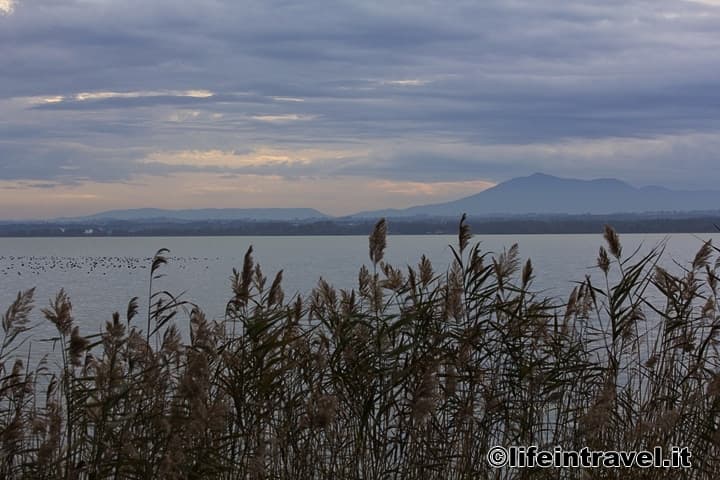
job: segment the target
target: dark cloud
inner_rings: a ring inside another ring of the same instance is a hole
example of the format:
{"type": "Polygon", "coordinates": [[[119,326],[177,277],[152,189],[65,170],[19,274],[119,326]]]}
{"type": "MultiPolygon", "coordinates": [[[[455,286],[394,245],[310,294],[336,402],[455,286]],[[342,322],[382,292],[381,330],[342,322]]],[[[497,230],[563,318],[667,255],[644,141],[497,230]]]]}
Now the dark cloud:
{"type": "Polygon", "coordinates": [[[414,1],[221,1],[186,4],[168,0],[130,1],[28,0],[17,4],[14,14],[0,17],[0,108],[6,113],[0,121],[0,179],[69,182],[84,180],[123,181],[137,175],[196,170],[287,175],[354,175],[425,181],[488,178],[498,180],[535,171],[621,177],[641,183],[715,185],[720,179],[712,166],[719,128],[720,7],[689,1],[661,0],[562,1],[558,0],[414,1]],[[358,154],[338,160],[232,168],[167,165],[145,161],[152,152],[209,149],[248,151],[260,146],[357,150],[358,154]],[[117,92],[125,95],[78,100],[78,93],[117,92]],[[711,168],[702,180],[692,180],[689,170],[711,168]],[[185,96],[187,90],[209,90],[213,96],[185,96]],[[43,101],[61,95],[63,101],[43,101]]]}

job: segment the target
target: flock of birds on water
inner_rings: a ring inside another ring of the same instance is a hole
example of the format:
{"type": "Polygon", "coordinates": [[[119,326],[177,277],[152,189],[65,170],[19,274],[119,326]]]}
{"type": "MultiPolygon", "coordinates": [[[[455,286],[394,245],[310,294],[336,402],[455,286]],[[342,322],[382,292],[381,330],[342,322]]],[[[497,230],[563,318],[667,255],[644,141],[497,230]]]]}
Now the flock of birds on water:
{"type": "MultiPolygon", "coordinates": [[[[0,274],[5,276],[12,275],[38,275],[48,272],[63,272],[82,271],[89,275],[95,273],[105,275],[109,272],[118,270],[131,272],[138,270],[149,270],[153,257],[110,256],[0,256],[0,274]]],[[[205,269],[209,268],[207,263],[214,260],[218,261],[221,257],[168,257],[168,263],[181,270],[186,269],[189,265],[197,263],[205,263],[205,269]]]]}
{"type": "MultiPolygon", "coordinates": [[[[0,284],[6,292],[0,290],[0,294],[7,295],[7,299],[0,299],[1,314],[7,306],[4,301],[12,301],[15,293],[36,285],[37,280],[47,275],[51,283],[63,282],[60,286],[68,287],[80,279],[78,275],[86,276],[91,284],[101,278],[111,281],[119,275],[135,280],[147,279],[152,263],[152,257],[117,256],[74,256],[0,255],[0,284]]],[[[200,269],[208,269],[212,264],[220,261],[221,257],[172,256],[167,258],[168,268],[196,272],[200,269]]],[[[22,357],[37,363],[46,356],[55,354],[54,346],[46,346],[42,343],[29,342],[36,346],[28,350],[22,350],[22,357]]],[[[97,306],[90,302],[90,306],[85,308],[80,325],[84,332],[95,332],[103,322],[99,323],[93,321],[97,306]]],[[[54,333],[47,322],[39,321],[36,326],[40,327],[24,335],[35,340],[52,340],[54,333]]],[[[123,306],[129,298],[116,299],[123,306]]],[[[39,319],[37,311],[34,318],[39,319]]]]}

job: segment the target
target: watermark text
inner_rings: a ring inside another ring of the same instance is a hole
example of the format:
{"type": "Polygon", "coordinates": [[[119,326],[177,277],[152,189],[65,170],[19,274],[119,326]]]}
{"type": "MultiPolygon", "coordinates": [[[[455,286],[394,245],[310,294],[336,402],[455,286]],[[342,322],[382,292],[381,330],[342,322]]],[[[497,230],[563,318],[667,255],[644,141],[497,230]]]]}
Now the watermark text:
{"type": "Polygon", "coordinates": [[[627,451],[596,451],[586,447],[578,451],[565,450],[558,445],[551,450],[544,450],[536,446],[513,446],[507,447],[495,446],[487,453],[487,461],[491,467],[530,468],[629,468],[633,467],[646,468],[692,468],[691,453],[687,447],[672,447],[667,457],[662,447],[656,447],[651,450],[627,451]]]}

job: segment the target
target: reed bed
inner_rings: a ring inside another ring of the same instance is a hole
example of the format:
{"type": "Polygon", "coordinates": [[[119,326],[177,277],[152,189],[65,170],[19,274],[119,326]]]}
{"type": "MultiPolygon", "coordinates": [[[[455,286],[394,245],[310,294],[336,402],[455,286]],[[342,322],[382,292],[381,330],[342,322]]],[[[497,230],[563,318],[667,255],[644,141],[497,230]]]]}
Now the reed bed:
{"type": "Polygon", "coordinates": [[[2,316],[2,343],[0,347],[0,478],[13,479],[201,479],[409,479],[720,478],[720,376],[718,296],[719,249],[704,243],[691,263],[674,275],[659,266],[662,245],[645,254],[623,252],[619,236],[608,226],[596,261],[602,280],[597,286],[588,277],[578,283],[564,302],[543,297],[533,291],[534,272],[530,260],[522,262],[516,245],[494,256],[471,243],[470,228],[462,219],[450,269],[438,273],[424,256],[416,266],[395,267],[384,261],[387,225],[382,219],[369,237],[369,264],[360,270],[355,290],[338,290],[321,279],[310,295],[284,298],[281,272],[267,278],[248,249],[241,269],[233,270],[225,318],[210,321],[197,306],[155,288],[168,252],[161,249],[152,261],[147,312],[139,312],[137,298],[130,301],[126,312],[111,314],[102,334],[85,336],[74,323],[71,300],[62,290],[41,314],[56,326],[62,361],[56,366],[46,360],[31,366],[17,355],[30,326],[35,291],[21,292],[2,316]],[[636,450],[687,445],[692,454],[692,469],[492,469],[486,461],[486,452],[495,445],[534,445],[550,449],[636,450]],[[182,321],[189,323],[189,339],[180,335],[182,321]]]}

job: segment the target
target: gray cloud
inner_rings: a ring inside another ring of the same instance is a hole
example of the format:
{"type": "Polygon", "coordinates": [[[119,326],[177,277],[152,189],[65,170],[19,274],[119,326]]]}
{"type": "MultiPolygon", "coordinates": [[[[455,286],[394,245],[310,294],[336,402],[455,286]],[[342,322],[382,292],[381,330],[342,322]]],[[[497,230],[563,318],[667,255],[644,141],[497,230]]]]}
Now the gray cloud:
{"type": "Polygon", "coordinates": [[[12,15],[0,16],[0,108],[10,113],[0,120],[0,180],[76,181],[125,181],[139,174],[165,175],[177,171],[214,171],[286,175],[352,175],[425,181],[485,178],[500,180],[534,171],[583,175],[619,176],[638,183],[713,186],[720,178],[714,164],[720,122],[717,66],[720,62],[719,7],[688,1],[611,0],[606,2],[545,0],[490,0],[483,2],[381,1],[217,1],[188,5],[167,0],[115,2],[110,1],[30,0],[18,3],[12,15]],[[263,144],[283,148],[317,148],[357,150],[358,154],[339,161],[245,166],[236,168],[160,164],[143,160],[157,151],[206,150],[248,151],[263,144]],[[153,95],[76,99],[82,92],[157,92],[153,95]],[[181,96],[175,92],[207,89],[213,96],[181,96]],[[707,168],[702,180],[692,179],[690,169],[707,168]],[[63,101],[41,101],[62,95],[63,101]]]}

